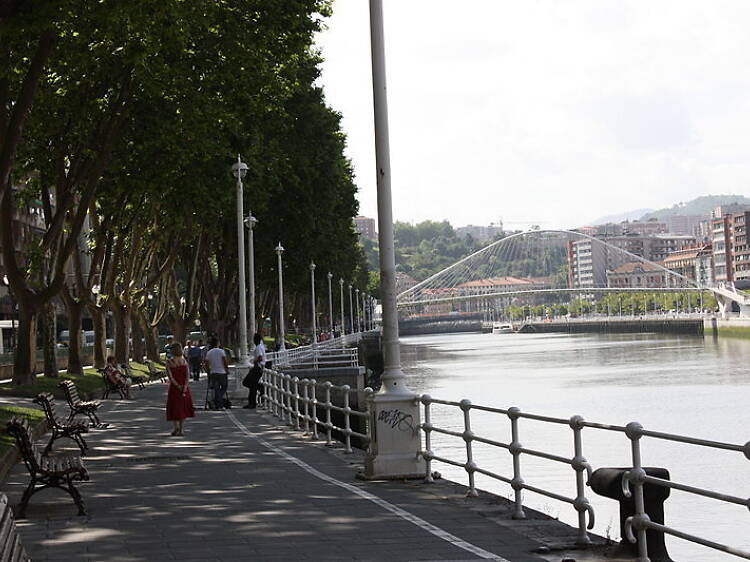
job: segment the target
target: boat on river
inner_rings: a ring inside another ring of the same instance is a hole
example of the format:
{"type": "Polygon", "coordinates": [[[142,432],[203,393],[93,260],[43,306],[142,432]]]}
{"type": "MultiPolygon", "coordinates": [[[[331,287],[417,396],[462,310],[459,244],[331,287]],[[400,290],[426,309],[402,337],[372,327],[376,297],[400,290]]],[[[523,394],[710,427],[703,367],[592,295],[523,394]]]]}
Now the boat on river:
{"type": "Polygon", "coordinates": [[[492,329],[492,334],[497,334],[514,333],[515,329],[514,331],[512,324],[506,323],[494,323],[492,329]]]}

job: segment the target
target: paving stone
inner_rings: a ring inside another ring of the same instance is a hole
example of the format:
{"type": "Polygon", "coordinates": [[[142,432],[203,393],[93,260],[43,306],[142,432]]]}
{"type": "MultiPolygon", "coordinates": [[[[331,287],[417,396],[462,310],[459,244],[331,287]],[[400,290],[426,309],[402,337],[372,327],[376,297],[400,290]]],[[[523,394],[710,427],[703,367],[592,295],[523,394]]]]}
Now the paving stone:
{"type": "MultiPolygon", "coordinates": [[[[195,418],[185,422],[186,437],[170,437],[171,426],[164,419],[165,384],[154,384],[141,391],[133,402],[108,401],[100,417],[111,425],[105,430],[92,430],[87,439],[92,449],[86,461],[92,481],[79,487],[90,514],[79,518],[68,495],[54,489],[32,497],[27,519],[18,522],[22,539],[34,560],[102,560],[124,562],[151,560],[282,561],[402,561],[433,560],[474,561],[477,556],[345,489],[315,477],[240,431],[227,413],[197,410],[195,418]]],[[[439,493],[418,483],[364,482],[354,479],[362,457],[300,439],[301,433],[278,428],[268,414],[234,408],[231,414],[257,436],[332,477],[369,492],[469,542],[514,562],[542,560],[531,553],[538,544],[457,502],[457,494],[443,487],[439,493]]],[[[29,478],[20,464],[12,472],[3,487],[13,504],[17,503],[29,478]]],[[[193,391],[199,405],[205,393],[205,379],[193,391]]],[[[60,444],[63,451],[74,446],[60,444]]]]}

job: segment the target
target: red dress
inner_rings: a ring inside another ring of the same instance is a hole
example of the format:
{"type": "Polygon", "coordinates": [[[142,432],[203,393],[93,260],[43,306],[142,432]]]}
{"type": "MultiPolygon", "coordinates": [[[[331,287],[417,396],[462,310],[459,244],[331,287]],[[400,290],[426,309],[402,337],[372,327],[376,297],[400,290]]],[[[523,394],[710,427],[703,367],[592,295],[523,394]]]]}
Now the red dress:
{"type": "MultiPolygon", "coordinates": [[[[194,417],[194,411],[191,393],[189,386],[184,396],[182,391],[170,381],[168,389],[166,408],[166,419],[169,421],[175,421],[182,420],[188,417],[194,417]]],[[[187,364],[170,367],[170,373],[179,385],[183,386],[187,383],[188,369],[187,364]]]]}

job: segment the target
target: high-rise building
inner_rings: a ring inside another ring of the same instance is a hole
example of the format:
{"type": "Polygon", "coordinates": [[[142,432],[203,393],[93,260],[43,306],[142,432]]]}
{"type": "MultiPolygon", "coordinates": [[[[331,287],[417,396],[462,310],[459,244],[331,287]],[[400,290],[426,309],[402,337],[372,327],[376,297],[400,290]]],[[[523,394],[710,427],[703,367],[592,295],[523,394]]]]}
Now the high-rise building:
{"type": "Polygon", "coordinates": [[[363,216],[358,216],[354,218],[354,224],[355,230],[361,237],[373,240],[377,240],[377,234],[376,230],[375,219],[363,216]]]}
{"type": "MultiPolygon", "coordinates": [[[[715,217],[711,219],[713,251],[714,275],[717,282],[733,283],[739,288],[750,288],[750,247],[747,236],[747,227],[750,222],[750,210],[744,210],[739,212],[730,213],[715,217]]],[[[714,211],[714,215],[725,208],[723,207],[714,211]]]]}
{"type": "Polygon", "coordinates": [[[455,230],[457,235],[462,236],[471,236],[476,242],[488,242],[494,240],[496,236],[504,234],[504,231],[502,221],[498,223],[491,223],[490,225],[486,226],[469,225],[461,227],[457,227],[455,230]]]}
{"type": "Polygon", "coordinates": [[[696,242],[694,236],[667,234],[659,234],[647,236],[629,234],[620,236],[605,237],[593,239],[585,238],[568,244],[568,269],[569,287],[575,288],[607,287],[608,272],[613,271],[623,264],[636,261],[634,255],[650,262],[660,262],[673,252],[695,246],[696,242]]]}

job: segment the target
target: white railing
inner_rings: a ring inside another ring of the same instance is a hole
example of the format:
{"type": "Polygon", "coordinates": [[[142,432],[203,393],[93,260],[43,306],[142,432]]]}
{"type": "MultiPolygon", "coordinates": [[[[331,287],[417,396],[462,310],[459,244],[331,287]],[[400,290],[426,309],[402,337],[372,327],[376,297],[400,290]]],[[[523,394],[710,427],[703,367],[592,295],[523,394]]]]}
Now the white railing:
{"type": "Polygon", "coordinates": [[[419,399],[424,406],[424,421],[420,426],[424,433],[424,449],[420,452],[425,461],[427,482],[433,481],[431,463],[440,462],[463,468],[468,476],[468,496],[476,496],[475,473],[481,474],[510,485],[514,492],[513,518],[524,518],[522,491],[528,490],[572,505],[578,514],[578,531],[577,542],[584,544],[590,542],[587,531],[594,526],[594,512],[585,494],[585,487],[592,472],[592,467],[583,455],[581,432],[586,428],[623,434],[630,440],[631,466],[622,477],[623,495],[634,498],[635,514],[625,521],[626,539],[638,544],[640,560],[647,560],[646,530],[652,530],[670,535],[742,558],[750,559],[750,553],[739,549],[696,536],[650,520],[644,508],[644,485],[649,484],[685,492],[731,504],[744,506],[750,509],[750,500],[648,475],[644,469],[641,457],[641,438],[646,437],[713,449],[740,452],[750,461],[750,442],[740,445],[648,430],[636,422],[621,426],[589,422],[579,415],[566,419],[526,413],[515,407],[505,409],[476,405],[465,399],[459,402],[435,399],[423,394],[419,399]],[[573,433],[573,453],[570,458],[522,447],[519,435],[519,419],[527,419],[570,427],[573,433]],[[522,476],[522,455],[533,456],[568,465],[573,469],[577,494],[572,498],[526,483],[522,476]],[[498,414],[508,418],[511,428],[511,442],[505,443],[477,435],[472,429],[471,414],[473,410],[498,414]],[[474,460],[473,443],[481,443],[508,451],[512,458],[512,476],[502,475],[480,466],[474,460]],[[435,404],[459,408],[463,414],[463,431],[454,431],[433,426],[431,419],[431,406],[435,404]],[[466,454],[464,459],[456,460],[440,456],[432,450],[432,432],[459,438],[465,442],[466,454]]]}
{"type": "Polygon", "coordinates": [[[325,432],[326,445],[331,446],[333,442],[333,431],[339,432],[343,436],[346,453],[352,453],[351,438],[356,437],[369,444],[371,440],[371,432],[370,425],[373,390],[368,387],[361,391],[351,389],[349,385],[337,386],[328,381],[319,384],[315,379],[299,378],[273,370],[265,369],[262,378],[264,389],[262,405],[276,417],[298,430],[304,429],[304,434],[317,441],[320,437],[319,429],[325,432]],[[353,417],[364,420],[365,432],[353,430],[351,421],[353,417]],[[332,420],[332,412],[339,412],[343,417],[343,426],[336,426],[332,420]],[[334,405],[330,397],[332,392],[340,393],[342,398],[341,406],[334,405]],[[358,394],[357,407],[364,405],[364,411],[351,408],[351,394],[358,394]]]}
{"type": "Polygon", "coordinates": [[[359,367],[357,349],[344,347],[348,345],[356,345],[366,332],[357,332],[319,342],[315,346],[309,345],[268,353],[266,358],[278,366],[303,365],[309,365],[315,368],[328,365],[359,367]],[[338,354],[339,358],[335,359],[338,354]]]}

